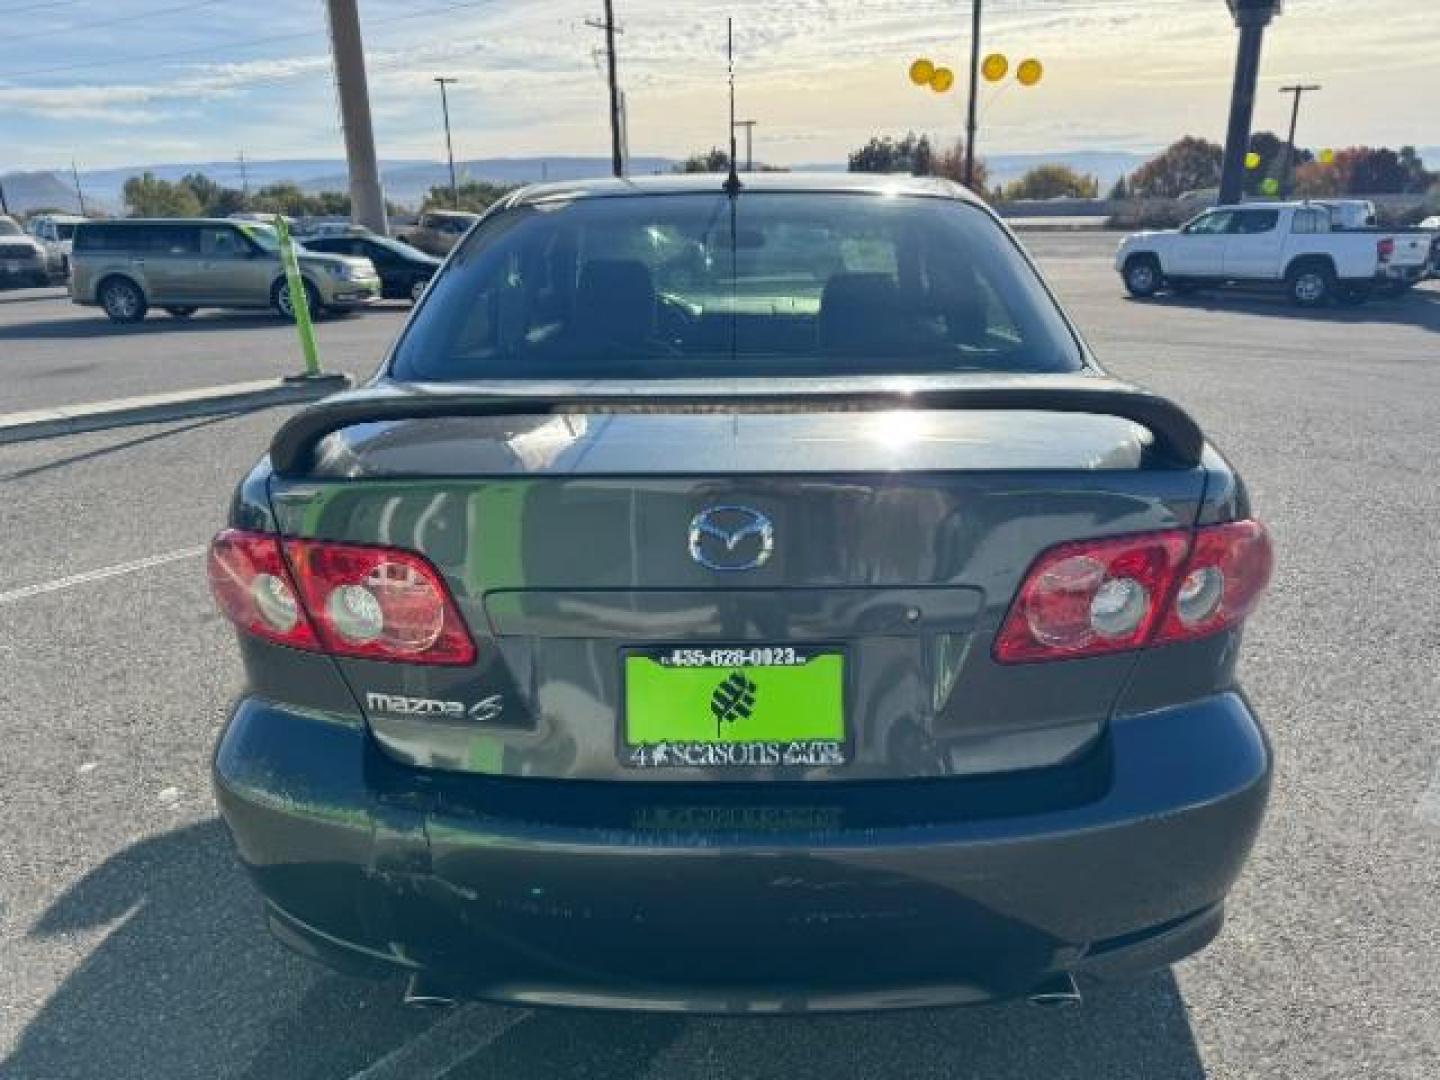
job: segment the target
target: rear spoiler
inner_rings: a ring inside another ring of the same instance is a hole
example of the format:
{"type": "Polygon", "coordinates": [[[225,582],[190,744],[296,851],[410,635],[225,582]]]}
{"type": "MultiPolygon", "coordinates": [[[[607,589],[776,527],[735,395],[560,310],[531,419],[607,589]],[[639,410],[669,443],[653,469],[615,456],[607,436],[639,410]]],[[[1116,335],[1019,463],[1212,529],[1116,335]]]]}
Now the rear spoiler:
{"type": "Polygon", "coordinates": [[[1199,465],[1205,445],[1201,430],[1191,417],[1170,400],[1109,378],[1047,375],[1006,377],[966,382],[952,380],[879,385],[844,380],[818,385],[778,380],[762,391],[734,384],[628,384],[619,389],[549,384],[521,384],[514,388],[480,390],[456,384],[380,384],[328,397],[289,418],[274,435],[270,451],[271,466],[280,477],[302,477],[314,466],[316,449],[325,437],[347,427],[368,423],[457,417],[628,414],[923,411],[1022,411],[1095,414],[1125,418],[1151,431],[1155,452],[1182,468],[1199,465]]]}

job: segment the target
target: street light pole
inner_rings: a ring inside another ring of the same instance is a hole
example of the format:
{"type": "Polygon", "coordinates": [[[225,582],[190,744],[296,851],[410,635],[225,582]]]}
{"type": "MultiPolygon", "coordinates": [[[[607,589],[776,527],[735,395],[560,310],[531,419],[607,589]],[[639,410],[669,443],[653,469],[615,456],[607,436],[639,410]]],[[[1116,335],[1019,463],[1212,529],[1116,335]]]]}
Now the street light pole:
{"type": "Polygon", "coordinates": [[[1304,94],[1322,89],[1319,84],[1298,84],[1280,88],[1282,93],[1289,93],[1293,95],[1293,105],[1283,167],[1281,173],[1281,197],[1288,197],[1293,185],[1296,156],[1296,146],[1295,141],[1301,100],[1304,94]]]}
{"type": "Polygon", "coordinates": [[[442,110],[444,121],[451,193],[452,199],[452,208],[459,210],[459,200],[448,108],[447,86],[457,83],[458,79],[451,77],[435,77],[434,81],[439,85],[442,99],[442,110]]]}
{"type": "Polygon", "coordinates": [[[759,121],[752,119],[734,121],[734,127],[745,129],[746,137],[746,161],[745,172],[754,172],[753,153],[753,130],[759,121]]]}
{"type": "Polygon", "coordinates": [[[1282,0],[1226,0],[1240,34],[1219,193],[1220,204],[1238,203],[1244,194],[1245,156],[1248,150],[1264,32],[1273,17],[1281,12],[1282,0]]]}
{"type": "Polygon", "coordinates": [[[982,15],[982,0],[972,0],[972,34],[968,108],[964,170],[964,183],[967,188],[973,188],[977,123],[977,106],[979,79],[982,15]]]}

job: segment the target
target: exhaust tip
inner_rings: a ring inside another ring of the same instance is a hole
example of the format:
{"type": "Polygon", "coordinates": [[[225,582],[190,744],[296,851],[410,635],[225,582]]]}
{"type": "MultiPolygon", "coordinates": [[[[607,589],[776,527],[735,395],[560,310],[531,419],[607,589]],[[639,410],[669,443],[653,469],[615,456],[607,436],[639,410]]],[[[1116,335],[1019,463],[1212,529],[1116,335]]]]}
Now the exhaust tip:
{"type": "Polygon", "coordinates": [[[1049,1008],[1058,1008],[1078,1006],[1083,1003],[1083,997],[1073,977],[1067,973],[1061,973],[1048,979],[1027,996],[1027,1000],[1033,1005],[1049,1008]]]}
{"type": "Polygon", "coordinates": [[[457,1004],[456,999],[450,995],[444,986],[425,974],[417,972],[410,976],[402,1000],[405,1005],[413,1008],[435,1010],[451,1008],[457,1004]]]}

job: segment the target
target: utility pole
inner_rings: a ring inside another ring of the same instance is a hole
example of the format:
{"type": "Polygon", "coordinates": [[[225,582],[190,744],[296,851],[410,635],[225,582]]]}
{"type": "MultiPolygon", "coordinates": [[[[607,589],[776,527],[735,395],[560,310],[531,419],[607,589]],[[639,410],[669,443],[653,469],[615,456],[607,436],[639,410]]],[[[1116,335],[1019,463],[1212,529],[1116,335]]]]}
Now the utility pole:
{"type": "Polygon", "coordinates": [[[1280,88],[1281,93],[1289,93],[1293,95],[1293,106],[1283,167],[1281,173],[1281,197],[1288,197],[1293,184],[1296,155],[1296,146],[1295,142],[1301,99],[1305,93],[1317,91],[1323,88],[1318,84],[1298,84],[1280,88]]]}
{"type": "Polygon", "coordinates": [[[620,94],[621,140],[622,174],[628,174],[630,167],[629,119],[628,102],[628,95],[622,90],[620,94]]]}
{"type": "Polygon", "coordinates": [[[613,0],[604,0],[604,21],[587,20],[586,24],[592,28],[604,31],[606,38],[612,154],[612,172],[616,179],[624,175],[624,157],[622,141],[620,95],[617,69],[616,34],[622,32],[614,21],[613,0]]]}
{"type": "Polygon", "coordinates": [[[972,0],[972,33],[967,124],[964,169],[964,185],[973,190],[977,125],[977,113],[981,43],[982,15],[982,0],[972,0]]]}
{"type": "Polygon", "coordinates": [[[246,158],[243,149],[238,154],[237,159],[241,175],[242,185],[242,207],[248,206],[249,195],[248,184],[248,174],[246,158]]]}
{"type": "Polygon", "coordinates": [[[337,91],[346,146],[353,221],[381,235],[388,235],[388,225],[375,146],[357,0],[326,0],[337,91]]]}
{"type": "Polygon", "coordinates": [[[435,77],[434,81],[439,85],[442,99],[442,109],[444,120],[452,202],[452,208],[459,210],[459,199],[448,109],[447,86],[457,83],[458,79],[451,77],[435,77]]]}
{"type": "Polygon", "coordinates": [[[744,128],[746,135],[746,161],[745,172],[754,172],[753,155],[753,129],[758,123],[756,119],[736,120],[733,125],[738,128],[744,128]]]}
{"type": "Polygon", "coordinates": [[[87,216],[83,191],[77,166],[75,161],[72,157],[72,175],[77,196],[80,216],[84,217],[87,216]]]}
{"type": "Polygon", "coordinates": [[[1220,204],[1238,203],[1243,196],[1245,168],[1244,159],[1248,150],[1264,32],[1271,20],[1282,11],[1282,0],[1226,0],[1239,32],[1236,65],[1219,194],[1220,204]]]}

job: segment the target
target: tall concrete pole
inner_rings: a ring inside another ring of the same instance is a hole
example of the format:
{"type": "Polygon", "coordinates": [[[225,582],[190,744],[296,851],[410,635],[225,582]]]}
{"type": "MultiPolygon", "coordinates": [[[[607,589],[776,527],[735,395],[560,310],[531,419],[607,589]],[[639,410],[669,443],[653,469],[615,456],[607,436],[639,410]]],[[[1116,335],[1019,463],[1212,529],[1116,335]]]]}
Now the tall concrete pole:
{"type": "Polygon", "coordinates": [[[965,154],[964,163],[964,185],[974,190],[975,145],[977,134],[977,111],[982,23],[982,0],[972,0],[972,30],[965,154]]]}
{"type": "Polygon", "coordinates": [[[353,221],[381,235],[388,235],[388,225],[374,140],[357,0],[327,0],[327,4],[336,82],[346,146],[353,221]]]}
{"type": "Polygon", "coordinates": [[[1249,145],[1264,32],[1273,17],[1280,12],[1283,0],[1227,0],[1239,32],[1239,40],[1230,112],[1219,193],[1219,203],[1224,204],[1238,203],[1243,197],[1245,168],[1244,161],[1249,145]]]}

